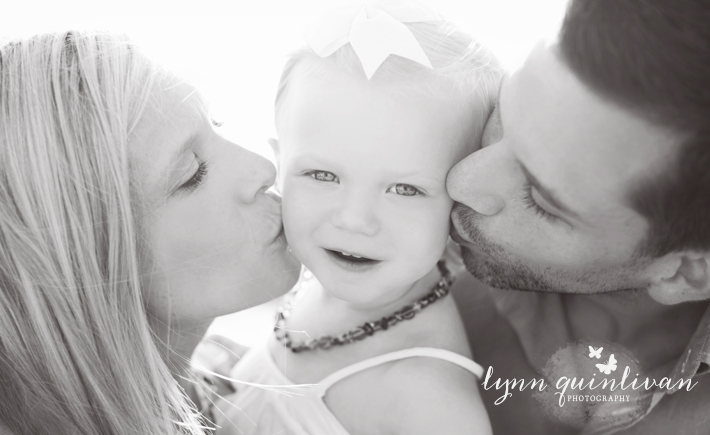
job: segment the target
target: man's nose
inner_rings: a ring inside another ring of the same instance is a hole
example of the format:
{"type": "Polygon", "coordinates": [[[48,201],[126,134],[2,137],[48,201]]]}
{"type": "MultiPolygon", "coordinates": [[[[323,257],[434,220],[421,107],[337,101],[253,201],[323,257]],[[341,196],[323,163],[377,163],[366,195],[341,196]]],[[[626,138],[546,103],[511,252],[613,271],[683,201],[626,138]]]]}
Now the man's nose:
{"type": "Polygon", "coordinates": [[[497,158],[493,152],[497,147],[491,146],[471,154],[452,168],[447,175],[447,190],[452,199],[469,207],[478,213],[488,216],[496,215],[504,209],[505,203],[502,193],[502,188],[497,183],[501,177],[501,173],[495,173],[497,165],[497,158]]]}

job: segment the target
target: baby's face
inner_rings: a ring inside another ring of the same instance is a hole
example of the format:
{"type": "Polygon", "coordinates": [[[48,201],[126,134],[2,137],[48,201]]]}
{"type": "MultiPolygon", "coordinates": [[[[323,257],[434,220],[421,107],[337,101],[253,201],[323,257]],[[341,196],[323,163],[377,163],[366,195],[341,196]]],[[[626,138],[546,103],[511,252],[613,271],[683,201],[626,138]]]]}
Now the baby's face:
{"type": "Polygon", "coordinates": [[[429,100],[422,96],[392,96],[342,74],[335,74],[331,81],[299,79],[289,91],[280,123],[279,183],[283,197],[282,208],[286,236],[294,253],[335,297],[355,303],[386,303],[399,297],[417,280],[430,271],[442,254],[449,234],[450,214],[453,202],[446,192],[445,181],[448,170],[471,151],[465,144],[473,142],[470,131],[463,131],[465,114],[461,103],[429,100]]]}

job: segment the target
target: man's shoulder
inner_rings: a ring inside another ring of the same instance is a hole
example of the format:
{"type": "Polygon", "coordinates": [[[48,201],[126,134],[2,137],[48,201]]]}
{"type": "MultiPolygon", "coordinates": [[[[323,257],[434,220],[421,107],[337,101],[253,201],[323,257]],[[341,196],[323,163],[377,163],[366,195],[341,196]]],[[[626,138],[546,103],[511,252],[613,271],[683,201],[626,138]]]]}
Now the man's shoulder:
{"type": "Polygon", "coordinates": [[[674,433],[690,435],[705,435],[710,433],[710,420],[707,413],[710,408],[710,375],[706,374],[692,379],[698,383],[689,391],[684,389],[673,394],[665,394],[658,404],[652,409],[650,413],[631,427],[616,433],[627,435],[644,434],[669,434],[674,433]]]}

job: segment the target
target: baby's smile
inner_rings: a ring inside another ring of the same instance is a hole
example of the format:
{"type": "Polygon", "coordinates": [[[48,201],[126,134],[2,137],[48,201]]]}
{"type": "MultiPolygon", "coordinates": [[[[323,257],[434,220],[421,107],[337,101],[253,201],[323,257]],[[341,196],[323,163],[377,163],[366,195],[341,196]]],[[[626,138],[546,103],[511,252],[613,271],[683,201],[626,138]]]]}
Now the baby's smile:
{"type": "Polygon", "coordinates": [[[382,262],[381,260],[372,259],[364,256],[350,253],[338,250],[334,250],[323,248],[327,254],[333,261],[337,265],[346,269],[346,270],[363,271],[370,270],[382,262]]]}

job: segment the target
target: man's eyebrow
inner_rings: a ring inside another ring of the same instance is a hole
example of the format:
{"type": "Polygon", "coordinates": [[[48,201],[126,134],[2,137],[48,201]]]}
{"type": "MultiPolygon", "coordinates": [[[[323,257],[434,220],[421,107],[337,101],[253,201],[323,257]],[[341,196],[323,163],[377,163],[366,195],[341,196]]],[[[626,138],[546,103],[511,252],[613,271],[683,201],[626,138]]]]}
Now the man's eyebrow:
{"type": "Polygon", "coordinates": [[[536,177],[532,174],[530,172],[522,162],[519,162],[521,169],[527,180],[538,192],[545,200],[557,209],[568,215],[581,220],[581,217],[562,203],[551,191],[551,190],[542,185],[536,177]]]}

